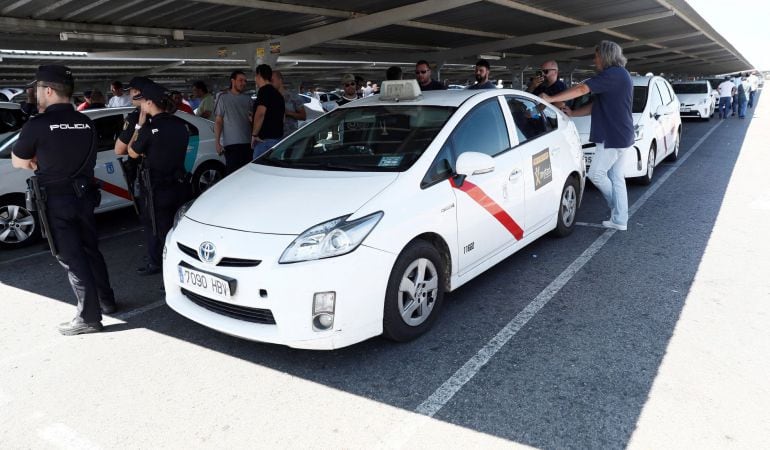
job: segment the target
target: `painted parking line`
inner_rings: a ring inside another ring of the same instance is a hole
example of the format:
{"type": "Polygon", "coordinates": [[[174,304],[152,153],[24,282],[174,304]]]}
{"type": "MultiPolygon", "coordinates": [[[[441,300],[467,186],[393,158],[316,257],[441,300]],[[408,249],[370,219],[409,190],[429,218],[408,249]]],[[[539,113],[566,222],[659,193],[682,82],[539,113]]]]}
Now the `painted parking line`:
{"type": "MultiPolygon", "coordinates": [[[[475,377],[478,373],[504,345],[512,339],[579,271],[583,266],[593,258],[617,231],[613,229],[609,229],[603,233],[576,259],[522,310],[457,371],[431,394],[428,398],[415,409],[417,413],[432,417],[442,409],[460,390],[467,383],[475,377]]],[[[641,208],[647,201],[717,128],[722,123],[717,123],[691,147],[690,151],[685,154],[640,197],[629,209],[629,217],[641,208]]]]}
{"type": "Polygon", "coordinates": [[[578,226],[595,228],[606,229],[602,224],[593,223],[581,222],[576,222],[575,225],[578,226]]]}
{"type": "MultiPolygon", "coordinates": [[[[28,259],[30,259],[38,256],[50,254],[50,250],[45,250],[18,257],[3,261],[0,261],[0,265],[11,264],[28,259]]],[[[105,240],[133,233],[142,230],[142,226],[129,229],[125,230],[111,234],[100,237],[99,241],[105,240]]]]}

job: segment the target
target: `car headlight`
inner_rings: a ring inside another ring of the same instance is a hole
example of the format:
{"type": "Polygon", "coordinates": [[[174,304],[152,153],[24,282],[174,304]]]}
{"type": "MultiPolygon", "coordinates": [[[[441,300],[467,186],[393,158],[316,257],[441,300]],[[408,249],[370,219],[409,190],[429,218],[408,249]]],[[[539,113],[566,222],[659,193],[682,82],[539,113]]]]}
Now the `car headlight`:
{"type": "Polygon", "coordinates": [[[182,205],[175,214],[171,230],[174,230],[178,224],[192,205],[194,202],[194,200],[190,200],[182,205]]]}
{"type": "Polygon", "coordinates": [[[642,139],[643,137],[643,126],[644,125],[638,124],[634,126],[634,140],[637,141],[642,139]]]}
{"type": "Polygon", "coordinates": [[[339,217],[314,226],[302,233],[288,246],[279,259],[279,263],[292,263],[332,257],[343,255],[354,251],[363,241],[374,228],[384,215],[381,211],[352,221],[347,221],[348,216],[339,217]]]}

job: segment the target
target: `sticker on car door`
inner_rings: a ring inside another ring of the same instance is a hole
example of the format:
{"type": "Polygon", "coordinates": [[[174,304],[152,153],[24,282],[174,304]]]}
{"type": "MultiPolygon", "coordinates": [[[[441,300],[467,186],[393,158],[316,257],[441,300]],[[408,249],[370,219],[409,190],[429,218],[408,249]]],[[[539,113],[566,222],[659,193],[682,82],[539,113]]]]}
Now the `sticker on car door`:
{"type": "Polygon", "coordinates": [[[532,163],[535,186],[535,191],[552,181],[552,170],[550,158],[549,149],[547,148],[532,156],[532,163]]]}

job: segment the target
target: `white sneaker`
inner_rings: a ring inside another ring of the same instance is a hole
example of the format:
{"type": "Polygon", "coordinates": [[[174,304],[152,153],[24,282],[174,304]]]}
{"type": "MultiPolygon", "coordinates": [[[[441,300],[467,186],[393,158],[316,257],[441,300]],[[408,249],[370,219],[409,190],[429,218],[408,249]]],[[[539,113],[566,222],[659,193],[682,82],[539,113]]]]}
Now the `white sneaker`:
{"type": "Polygon", "coordinates": [[[603,221],[602,224],[605,228],[615,229],[621,231],[626,231],[627,229],[627,225],[623,225],[615,223],[610,220],[606,220],[608,221],[603,221]]]}

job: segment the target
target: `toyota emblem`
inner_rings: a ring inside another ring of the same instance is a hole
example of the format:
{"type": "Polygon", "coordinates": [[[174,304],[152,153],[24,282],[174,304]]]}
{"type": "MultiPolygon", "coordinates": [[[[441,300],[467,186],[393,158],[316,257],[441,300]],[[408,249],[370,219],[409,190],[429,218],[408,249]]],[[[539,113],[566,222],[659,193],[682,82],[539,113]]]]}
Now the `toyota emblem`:
{"type": "Polygon", "coordinates": [[[202,261],[207,262],[212,262],[214,259],[216,253],[216,249],[213,243],[207,241],[202,243],[199,247],[199,256],[202,261]]]}

